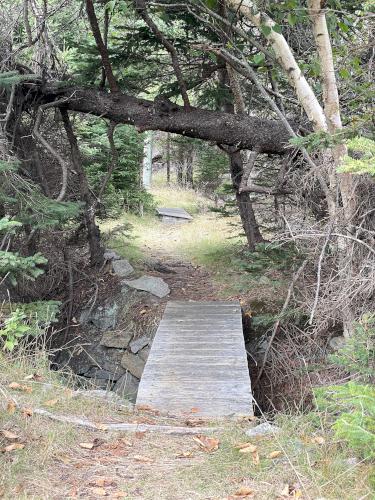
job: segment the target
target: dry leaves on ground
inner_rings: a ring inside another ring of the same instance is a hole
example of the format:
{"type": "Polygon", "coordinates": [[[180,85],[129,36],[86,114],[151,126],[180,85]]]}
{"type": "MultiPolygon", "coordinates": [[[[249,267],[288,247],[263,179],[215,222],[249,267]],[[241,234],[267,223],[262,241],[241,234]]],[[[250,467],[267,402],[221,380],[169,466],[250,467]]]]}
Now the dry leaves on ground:
{"type": "Polygon", "coordinates": [[[291,499],[301,499],[302,497],[302,493],[300,489],[298,484],[285,484],[279,493],[278,499],[286,499],[284,498],[291,499]]]}
{"type": "Polygon", "coordinates": [[[16,434],[10,431],[6,430],[2,430],[1,433],[6,439],[10,440],[14,440],[19,439],[19,436],[16,434]]]}
{"type": "Polygon", "coordinates": [[[273,459],[280,457],[283,453],[283,452],[279,450],[276,450],[269,453],[268,458],[273,459]]]}
{"type": "Polygon", "coordinates": [[[105,442],[101,439],[96,438],[91,442],[83,442],[79,443],[79,445],[81,448],[91,450],[99,446],[105,442]]]}
{"type": "Polygon", "coordinates": [[[208,453],[218,450],[220,441],[217,439],[209,437],[202,435],[198,435],[193,437],[193,439],[199,446],[202,450],[208,453]]]}
{"type": "Polygon", "coordinates": [[[316,444],[321,445],[325,444],[325,438],[321,436],[314,436],[311,440],[311,442],[316,444]]]}
{"type": "Polygon", "coordinates": [[[58,399],[52,399],[48,400],[43,403],[45,406],[52,407],[56,405],[58,401],[58,399]]]}
{"type": "Polygon", "coordinates": [[[21,412],[22,416],[28,418],[26,417],[31,417],[33,415],[33,411],[32,408],[26,407],[22,408],[21,407],[21,412]]]}
{"type": "Polygon", "coordinates": [[[245,442],[247,443],[239,443],[235,445],[235,448],[237,448],[240,454],[241,453],[253,453],[257,451],[257,446],[249,442],[245,442]]]}
{"type": "Polygon", "coordinates": [[[14,414],[16,410],[17,406],[15,402],[11,400],[7,402],[7,412],[10,414],[14,414]]]}
{"type": "Polygon", "coordinates": [[[26,446],[25,445],[21,443],[13,443],[9,445],[8,445],[3,448],[0,449],[1,452],[9,452],[17,450],[22,449],[26,446]]]}
{"type": "Polygon", "coordinates": [[[8,385],[8,387],[9,389],[21,391],[22,392],[31,393],[32,391],[33,390],[31,386],[23,385],[16,382],[13,382],[8,385]]]}
{"type": "Polygon", "coordinates": [[[193,451],[184,451],[186,452],[181,452],[176,455],[176,458],[191,458],[193,455],[193,451]]]}

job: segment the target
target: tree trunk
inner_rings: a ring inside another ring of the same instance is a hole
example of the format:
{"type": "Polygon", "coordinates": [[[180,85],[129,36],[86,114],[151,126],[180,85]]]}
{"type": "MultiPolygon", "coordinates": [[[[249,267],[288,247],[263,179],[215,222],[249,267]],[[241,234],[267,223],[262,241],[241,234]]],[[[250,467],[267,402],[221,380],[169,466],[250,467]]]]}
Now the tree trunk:
{"type": "Polygon", "coordinates": [[[77,140],[72,127],[67,110],[61,108],[61,113],[65,130],[67,134],[71,150],[72,162],[77,175],[81,198],[85,204],[84,219],[86,227],[90,253],[90,261],[93,266],[101,266],[104,261],[104,250],[101,244],[101,240],[99,227],[96,225],[95,216],[94,200],[91,194],[85,173],[83,168],[77,140]]]}
{"type": "Polygon", "coordinates": [[[239,190],[240,181],[243,170],[243,160],[240,152],[236,152],[229,155],[230,161],[230,168],[232,181],[235,192],[237,205],[238,207],[242,225],[247,239],[249,250],[254,251],[257,243],[263,242],[264,240],[259,229],[259,226],[256,220],[252,202],[249,193],[245,192],[240,193],[239,190]]]}

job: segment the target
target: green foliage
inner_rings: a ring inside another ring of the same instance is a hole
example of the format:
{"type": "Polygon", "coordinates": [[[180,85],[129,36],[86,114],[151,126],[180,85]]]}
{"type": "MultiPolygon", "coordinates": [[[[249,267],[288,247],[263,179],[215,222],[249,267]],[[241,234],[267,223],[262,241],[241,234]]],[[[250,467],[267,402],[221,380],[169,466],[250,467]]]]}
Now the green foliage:
{"type": "Polygon", "coordinates": [[[355,324],[354,332],[352,336],[346,340],[345,345],[335,354],[330,356],[330,360],[334,363],[353,373],[359,374],[364,381],[370,380],[375,375],[375,315],[368,314],[363,316],[361,320],[355,324]]]}
{"type": "Polygon", "coordinates": [[[330,360],[354,374],[357,374],[357,381],[352,381],[339,386],[322,387],[314,390],[318,409],[323,410],[330,416],[333,428],[338,438],[344,440],[364,458],[375,458],[375,386],[371,384],[375,371],[375,314],[365,315],[356,325],[354,335],[346,341],[346,345],[337,352],[330,360]]]}
{"type": "Polygon", "coordinates": [[[37,266],[39,266],[47,263],[47,259],[39,253],[26,257],[22,257],[16,252],[0,251],[0,276],[6,276],[10,280],[11,284],[15,286],[20,277],[30,280],[34,280],[39,276],[45,272],[37,266]]]}
{"type": "Polygon", "coordinates": [[[228,172],[228,156],[218,149],[204,143],[200,143],[198,146],[197,165],[196,169],[197,173],[196,179],[198,187],[212,191],[218,188],[221,184],[223,180],[223,176],[228,172]]]}
{"type": "Polygon", "coordinates": [[[340,386],[333,386],[315,389],[314,391],[318,408],[330,415],[333,421],[332,427],[336,434],[337,438],[347,441],[350,447],[364,458],[375,458],[375,387],[372,385],[364,385],[353,382],[350,382],[340,386]]]}
{"type": "Polygon", "coordinates": [[[29,326],[25,324],[26,315],[17,309],[11,313],[9,317],[5,319],[3,327],[0,331],[0,336],[4,338],[4,343],[3,350],[13,351],[14,347],[18,345],[19,339],[27,335],[30,330],[29,326]]]}
{"type": "Polygon", "coordinates": [[[243,256],[247,257],[240,263],[241,268],[248,272],[255,273],[262,273],[270,269],[283,270],[288,269],[296,262],[298,255],[294,247],[290,246],[282,246],[265,243],[260,243],[256,245],[256,250],[253,252],[245,252],[243,256]]]}
{"type": "Polygon", "coordinates": [[[354,137],[347,142],[348,150],[348,155],[344,158],[342,166],[338,168],[338,172],[345,172],[359,174],[369,174],[375,177],[375,141],[365,137],[354,137]]]}
{"type": "MultiPolygon", "coordinates": [[[[141,168],[143,156],[143,136],[137,133],[134,128],[126,125],[121,125],[116,127],[114,138],[116,148],[118,155],[118,166],[114,171],[111,179],[102,198],[102,203],[106,211],[100,216],[113,216],[118,214],[121,209],[133,211],[138,211],[141,203],[147,209],[152,207],[152,196],[141,188],[141,168]]],[[[106,124],[103,120],[91,119],[78,122],[77,131],[81,141],[81,148],[83,153],[84,165],[90,186],[94,192],[98,192],[108,170],[109,165],[112,160],[108,141],[106,124]]]]}
{"type": "Polygon", "coordinates": [[[293,137],[288,141],[293,145],[299,147],[303,147],[309,152],[328,149],[334,147],[334,146],[343,142],[343,138],[341,134],[332,135],[327,132],[323,131],[318,131],[303,137],[293,137]]]}
{"type": "Polygon", "coordinates": [[[0,74],[0,87],[7,88],[11,88],[12,86],[27,80],[34,80],[38,78],[35,74],[26,74],[22,75],[17,72],[18,71],[10,71],[8,72],[4,72],[0,74]]]}
{"type": "Polygon", "coordinates": [[[28,336],[37,337],[48,328],[50,324],[57,321],[57,315],[59,311],[60,302],[56,301],[39,301],[37,302],[22,304],[17,304],[16,310],[10,311],[6,314],[5,308],[7,307],[3,306],[0,316],[0,338],[3,337],[3,349],[11,351],[17,346],[21,338],[28,336]],[[1,322],[1,317],[5,313],[6,318],[1,322]]]}

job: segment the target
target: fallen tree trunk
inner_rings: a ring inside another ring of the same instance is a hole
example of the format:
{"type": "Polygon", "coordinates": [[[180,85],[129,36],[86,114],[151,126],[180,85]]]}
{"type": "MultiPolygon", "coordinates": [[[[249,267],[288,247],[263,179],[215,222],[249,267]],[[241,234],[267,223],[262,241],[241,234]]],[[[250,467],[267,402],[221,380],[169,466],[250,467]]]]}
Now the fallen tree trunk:
{"type": "Polygon", "coordinates": [[[167,98],[157,97],[153,102],[120,93],[110,94],[104,91],[86,88],[61,88],[47,87],[36,89],[37,97],[33,91],[29,93],[30,103],[35,104],[35,99],[40,104],[63,98],[67,99],[62,106],[70,110],[107,118],[117,123],[129,124],[134,126],[141,132],[148,130],[159,130],[226,145],[235,146],[238,150],[245,149],[256,150],[260,153],[276,154],[280,155],[285,153],[290,134],[280,120],[272,120],[251,116],[237,115],[192,107],[188,110],[171,102],[167,98]]]}

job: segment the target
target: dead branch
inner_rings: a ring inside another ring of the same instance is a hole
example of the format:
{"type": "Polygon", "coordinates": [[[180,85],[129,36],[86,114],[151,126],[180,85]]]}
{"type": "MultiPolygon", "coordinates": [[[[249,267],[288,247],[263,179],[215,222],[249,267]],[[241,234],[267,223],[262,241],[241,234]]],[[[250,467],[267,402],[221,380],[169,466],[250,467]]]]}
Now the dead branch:
{"type": "Polygon", "coordinates": [[[182,427],[163,425],[140,424],[124,423],[95,423],[87,419],[73,416],[57,415],[43,409],[34,409],[32,413],[44,416],[56,421],[67,423],[88,428],[93,430],[110,431],[141,432],[153,432],[172,435],[191,435],[215,432],[222,429],[221,427],[182,427]]]}
{"type": "Polygon", "coordinates": [[[39,131],[44,110],[53,107],[60,106],[68,100],[64,98],[58,100],[51,103],[40,105],[38,109],[34,126],[32,133],[35,138],[56,158],[59,163],[61,167],[62,173],[62,183],[60,192],[55,201],[62,201],[65,196],[67,187],[68,171],[68,165],[62,157],[48,142],[42,135],[39,131]]]}
{"type": "Polygon", "coordinates": [[[279,330],[281,320],[286,311],[290,301],[294,287],[301,273],[307,264],[307,260],[305,260],[294,275],[288,289],[287,295],[280,313],[277,320],[274,325],[271,336],[267,344],[263,359],[262,364],[255,382],[252,387],[256,387],[264,371],[268,356],[270,350],[274,339],[279,330]]]}

